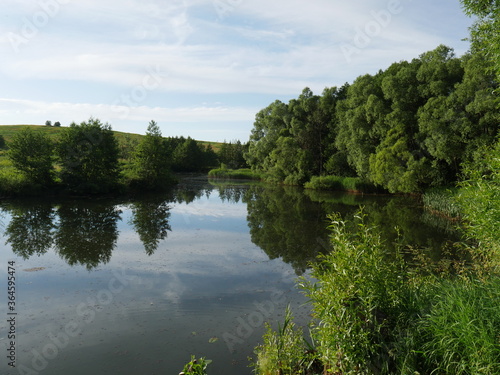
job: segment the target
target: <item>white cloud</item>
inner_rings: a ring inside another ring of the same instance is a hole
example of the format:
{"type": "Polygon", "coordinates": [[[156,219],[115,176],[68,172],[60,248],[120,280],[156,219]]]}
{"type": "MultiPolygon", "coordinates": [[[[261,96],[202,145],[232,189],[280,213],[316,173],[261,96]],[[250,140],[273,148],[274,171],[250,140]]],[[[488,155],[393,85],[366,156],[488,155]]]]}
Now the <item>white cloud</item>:
{"type": "MultiPolygon", "coordinates": [[[[250,114],[245,103],[234,103],[234,94],[274,95],[278,98],[298,95],[306,85],[319,94],[324,87],[353,81],[357,76],[386,68],[393,62],[412,58],[443,43],[465,49],[460,41],[467,33],[466,26],[471,23],[461,16],[457,0],[446,0],[442,2],[399,0],[401,11],[391,14],[390,19],[368,42],[347,60],[342,46],[353,45],[358,30],[363,30],[374,21],[374,11],[387,14],[389,5],[399,1],[365,0],[347,2],[338,0],[284,1],[244,0],[227,2],[226,12],[221,16],[211,0],[176,0],[166,3],[155,0],[101,1],[69,2],[61,7],[35,35],[19,46],[20,52],[15,54],[7,36],[10,31],[22,34],[23,21],[32,19],[41,6],[28,1],[7,0],[1,11],[9,21],[0,26],[0,46],[2,57],[0,64],[0,79],[8,80],[9,84],[23,83],[25,87],[50,86],[51,82],[67,82],[68,89],[60,93],[54,103],[44,103],[45,98],[33,96],[30,90],[16,95],[18,99],[30,98],[44,106],[30,105],[32,112],[19,110],[19,102],[14,109],[3,108],[3,115],[13,118],[17,115],[42,112],[52,118],[49,110],[61,110],[63,115],[73,110],[87,118],[91,115],[116,118],[110,107],[116,100],[141,88],[153,68],[161,78],[154,85],[154,96],[149,90],[145,100],[137,101],[127,119],[140,121],[158,114],[177,122],[194,121],[197,114],[200,125],[207,119],[235,121],[246,121],[250,127],[256,112],[250,114]],[[193,93],[197,95],[225,95],[235,108],[201,108],[200,104],[187,99],[183,108],[172,109],[151,100],[172,93],[193,93]],[[68,104],[86,95],[92,103],[93,91],[83,92],[88,83],[98,84],[112,103],[92,104],[68,104]],[[455,36],[461,24],[464,33],[455,36]]],[[[5,84],[0,90],[0,97],[11,98],[9,86],[5,84]]],[[[24,117],[18,117],[16,123],[29,121],[24,117]]]]}
{"type": "Polygon", "coordinates": [[[151,107],[144,105],[130,108],[124,105],[119,106],[103,104],[52,102],[0,98],[0,112],[4,124],[15,124],[15,118],[19,117],[32,119],[31,123],[40,123],[40,119],[55,114],[66,122],[74,121],[78,122],[83,121],[93,116],[112,123],[125,119],[139,121],[145,124],[154,117],[158,122],[165,121],[184,123],[195,122],[202,118],[207,122],[221,122],[244,121],[257,112],[255,108],[217,107],[179,107],[175,108],[163,107],[151,107]],[[12,113],[16,114],[10,118],[12,113]]]}

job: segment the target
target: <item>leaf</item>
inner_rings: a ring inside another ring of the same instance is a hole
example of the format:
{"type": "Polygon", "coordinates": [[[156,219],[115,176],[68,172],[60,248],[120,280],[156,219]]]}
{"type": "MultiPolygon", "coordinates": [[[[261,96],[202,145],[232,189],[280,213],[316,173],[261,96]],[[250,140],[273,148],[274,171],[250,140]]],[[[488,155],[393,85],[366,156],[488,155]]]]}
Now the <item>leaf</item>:
{"type": "Polygon", "coordinates": [[[219,339],[220,338],[213,336],[215,337],[211,337],[209,340],[209,343],[214,343],[218,341],[219,339]]]}

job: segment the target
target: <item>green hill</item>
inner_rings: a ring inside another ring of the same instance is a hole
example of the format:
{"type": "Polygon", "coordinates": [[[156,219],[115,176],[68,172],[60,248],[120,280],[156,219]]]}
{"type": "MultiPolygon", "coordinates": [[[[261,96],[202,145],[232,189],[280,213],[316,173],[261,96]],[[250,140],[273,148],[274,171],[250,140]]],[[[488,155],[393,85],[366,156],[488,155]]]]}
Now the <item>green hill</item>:
{"type": "MultiPolygon", "coordinates": [[[[39,125],[24,125],[0,125],[0,135],[2,135],[6,141],[8,143],[12,136],[18,131],[26,127],[28,127],[35,131],[45,132],[47,134],[51,137],[55,138],[67,129],[67,127],[59,127],[39,125]]],[[[143,136],[143,135],[118,131],[114,131],[117,139],[121,147],[125,147],[128,145],[138,143],[143,136]]],[[[214,151],[218,151],[222,144],[223,143],[215,142],[197,140],[200,144],[205,145],[211,145],[214,151]]]]}

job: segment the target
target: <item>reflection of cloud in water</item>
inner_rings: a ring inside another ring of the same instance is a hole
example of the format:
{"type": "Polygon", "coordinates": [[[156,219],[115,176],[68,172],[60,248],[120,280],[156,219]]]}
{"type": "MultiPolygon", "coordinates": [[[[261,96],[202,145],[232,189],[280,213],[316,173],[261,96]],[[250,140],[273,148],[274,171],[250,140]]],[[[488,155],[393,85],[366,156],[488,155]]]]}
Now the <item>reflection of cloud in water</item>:
{"type": "Polygon", "coordinates": [[[179,304],[181,300],[183,294],[187,291],[187,287],[185,285],[180,279],[176,273],[170,274],[171,278],[167,283],[163,292],[163,297],[169,302],[173,304],[179,304]]]}
{"type": "Polygon", "coordinates": [[[200,216],[214,217],[219,218],[223,217],[228,218],[245,218],[247,214],[246,204],[229,204],[223,205],[219,202],[212,202],[209,200],[200,200],[189,204],[175,205],[172,210],[173,214],[200,216]]]}

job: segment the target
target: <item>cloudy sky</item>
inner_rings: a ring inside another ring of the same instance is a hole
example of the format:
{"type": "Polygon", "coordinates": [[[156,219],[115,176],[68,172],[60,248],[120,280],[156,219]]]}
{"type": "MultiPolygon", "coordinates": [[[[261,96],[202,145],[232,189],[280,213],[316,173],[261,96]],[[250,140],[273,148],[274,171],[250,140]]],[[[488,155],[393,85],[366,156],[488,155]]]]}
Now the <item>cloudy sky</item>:
{"type": "Polygon", "coordinates": [[[114,130],[143,134],[151,118],[159,123],[164,136],[184,135],[203,140],[218,141],[238,139],[246,142],[253,124],[255,113],[277,99],[285,102],[299,95],[304,87],[309,87],[318,95],[325,87],[338,86],[366,73],[372,74],[396,61],[411,59],[442,44],[452,47],[459,56],[468,50],[465,39],[472,21],[462,13],[458,0],[106,0],[2,0],[0,11],[0,124],[43,124],[46,120],[59,121],[64,125],[84,121],[92,116],[110,123],[114,130]]]}

